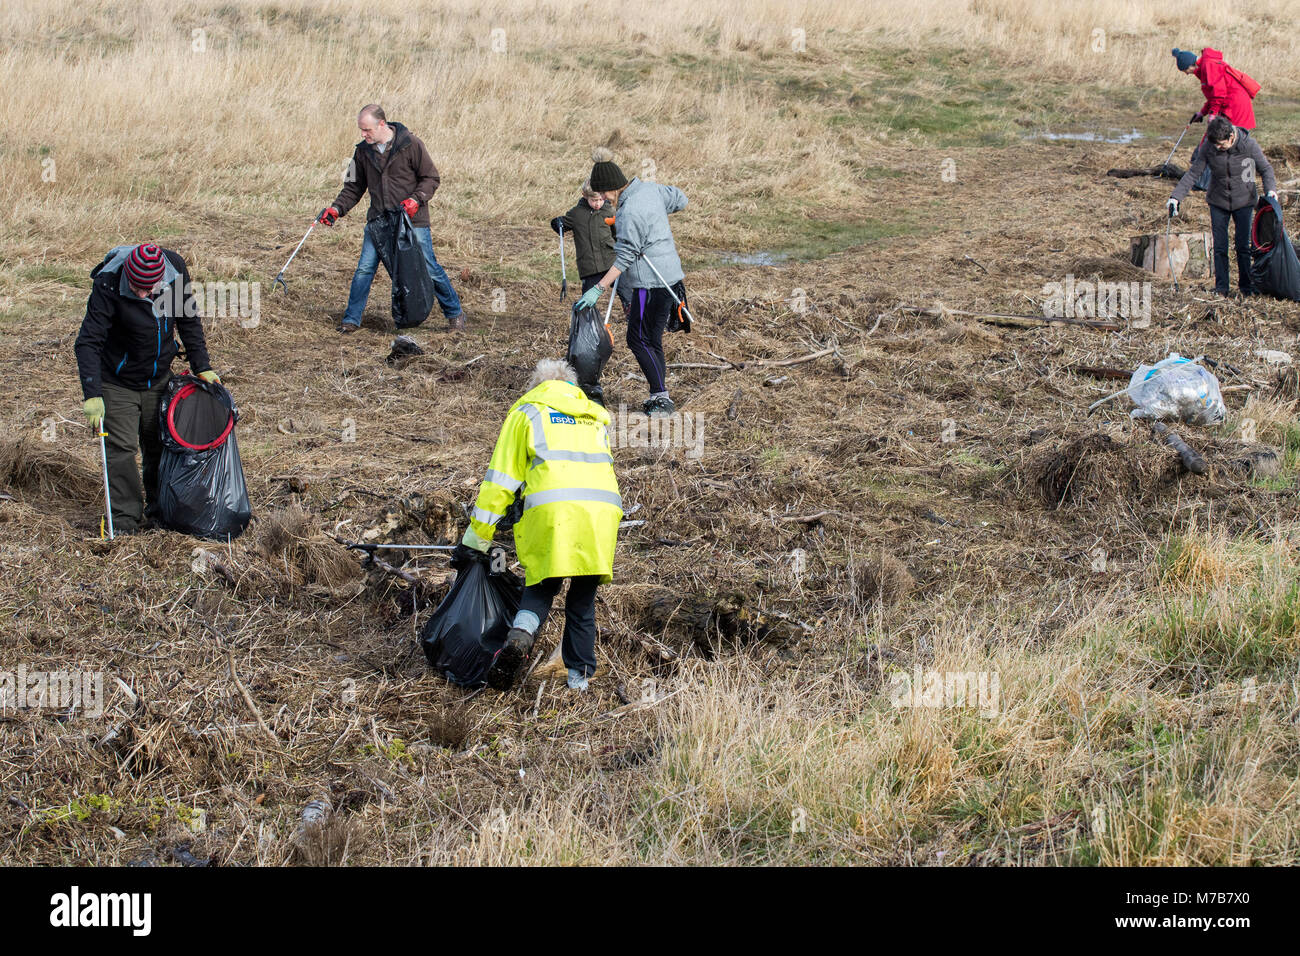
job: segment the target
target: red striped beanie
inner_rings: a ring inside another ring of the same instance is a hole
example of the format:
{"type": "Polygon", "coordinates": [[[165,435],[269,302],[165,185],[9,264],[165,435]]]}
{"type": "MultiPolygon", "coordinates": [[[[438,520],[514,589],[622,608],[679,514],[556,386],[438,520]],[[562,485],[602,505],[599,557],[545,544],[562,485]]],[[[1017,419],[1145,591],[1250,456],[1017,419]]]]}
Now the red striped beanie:
{"type": "Polygon", "coordinates": [[[137,245],[127,257],[125,268],[127,277],[132,286],[151,292],[163,277],[165,270],[164,256],[161,249],[154,243],[137,245]]]}

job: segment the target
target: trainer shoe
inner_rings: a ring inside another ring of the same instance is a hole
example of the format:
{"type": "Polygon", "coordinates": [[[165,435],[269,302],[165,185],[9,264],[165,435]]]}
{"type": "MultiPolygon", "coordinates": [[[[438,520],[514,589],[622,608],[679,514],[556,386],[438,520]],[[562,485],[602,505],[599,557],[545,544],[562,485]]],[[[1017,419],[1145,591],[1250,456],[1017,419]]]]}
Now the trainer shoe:
{"type": "Polygon", "coordinates": [[[568,669],[567,674],[567,686],[571,689],[580,692],[584,692],[588,690],[588,679],[583,672],[575,669],[568,669]]]}
{"type": "Polygon", "coordinates": [[[647,416],[667,416],[675,413],[675,405],[669,397],[664,396],[649,398],[643,405],[643,413],[647,416]]]}

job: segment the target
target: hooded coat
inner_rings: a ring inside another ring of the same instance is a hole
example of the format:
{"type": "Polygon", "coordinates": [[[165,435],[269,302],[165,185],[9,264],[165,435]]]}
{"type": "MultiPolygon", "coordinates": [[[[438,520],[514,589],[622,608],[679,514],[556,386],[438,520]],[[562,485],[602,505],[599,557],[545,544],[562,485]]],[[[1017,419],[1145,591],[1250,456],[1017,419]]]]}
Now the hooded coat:
{"type": "Polygon", "coordinates": [[[163,248],[165,272],[151,297],[138,297],[127,282],[124,265],[134,246],[116,246],[91,273],[93,282],[84,317],[74,348],[84,399],[103,397],[102,382],[137,391],[147,391],[169,374],[173,358],[179,353],[175,335],[180,334],[191,370],[197,374],[211,368],[197,302],[193,294],[189,274],[183,258],[176,252],[163,248]]]}
{"type": "Polygon", "coordinates": [[[471,527],[484,541],[492,541],[496,526],[520,492],[523,514],[513,527],[517,554],[526,571],[527,586],[549,578],[598,575],[602,584],[611,581],[618,526],[623,514],[608,436],[609,414],[603,407],[589,400],[577,385],[551,379],[528,391],[513,405],[503,425],[471,516],[471,527]]]}
{"type": "Polygon", "coordinates": [[[1200,80],[1205,101],[1200,111],[1203,116],[1224,115],[1236,126],[1248,130],[1253,130],[1256,124],[1251,95],[1236,75],[1236,71],[1225,62],[1220,51],[1210,48],[1204,48],[1198,61],[1194,75],[1200,80]]]}
{"type": "Polygon", "coordinates": [[[559,219],[563,222],[565,232],[573,238],[579,276],[583,278],[593,275],[603,276],[614,263],[615,232],[610,220],[615,219],[615,209],[609,202],[605,202],[599,210],[593,210],[585,198],[580,198],[577,204],[559,219]]]}

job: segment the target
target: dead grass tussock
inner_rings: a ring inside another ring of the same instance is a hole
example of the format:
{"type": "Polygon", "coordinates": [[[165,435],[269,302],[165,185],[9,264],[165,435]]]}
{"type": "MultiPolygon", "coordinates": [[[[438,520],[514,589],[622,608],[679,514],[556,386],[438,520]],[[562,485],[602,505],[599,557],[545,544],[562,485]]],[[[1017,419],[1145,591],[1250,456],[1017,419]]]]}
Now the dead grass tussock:
{"type": "Polygon", "coordinates": [[[315,518],[295,503],[288,508],[273,512],[259,519],[256,532],[258,551],[271,566],[281,565],[296,572],[293,576],[295,584],[318,584],[328,588],[336,588],[356,579],[360,573],[358,561],[333,539],[318,530],[315,518]]]}
{"type": "Polygon", "coordinates": [[[1175,590],[1206,591],[1221,587],[1239,586],[1256,569],[1258,558],[1257,549],[1233,546],[1221,530],[1211,535],[1193,529],[1171,540],[1163,556],[1160,573],[1160,584],[1175,590]]]}
{"type": "Polygon", "coordinates": [[[82,461],[69,455],[67,451],[57,446],[41,442],[29,436],[0,438],[0,484],[13,490],[30,495],[49,498],[57,497],[92,498],[97,487],[102,491],[101,478],[82,461]]]}

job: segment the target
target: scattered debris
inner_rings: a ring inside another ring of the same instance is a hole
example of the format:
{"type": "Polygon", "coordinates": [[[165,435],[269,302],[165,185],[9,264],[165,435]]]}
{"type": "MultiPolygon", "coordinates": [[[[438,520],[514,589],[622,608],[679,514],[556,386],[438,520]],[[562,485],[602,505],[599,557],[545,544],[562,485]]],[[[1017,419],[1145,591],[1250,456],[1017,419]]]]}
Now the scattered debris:
{"type": "Polygon", "coordinates": [[[401,360],[415,356],[425,354],[425,350],[411,337],[406,335],[400,335],[393,340],[390,352],[386,359],[388,364],[395,365],[401,360]]]}

